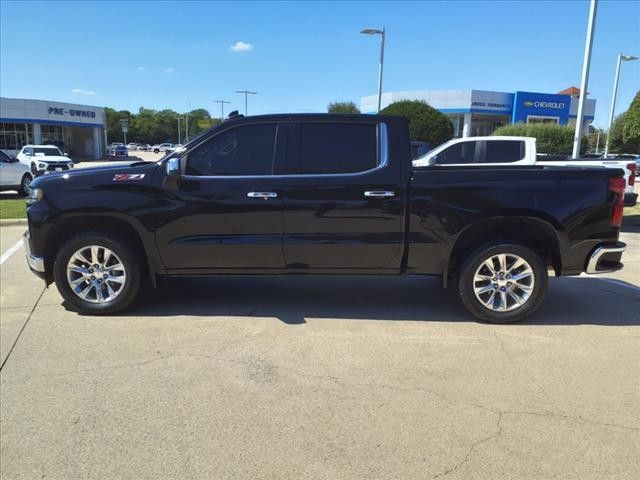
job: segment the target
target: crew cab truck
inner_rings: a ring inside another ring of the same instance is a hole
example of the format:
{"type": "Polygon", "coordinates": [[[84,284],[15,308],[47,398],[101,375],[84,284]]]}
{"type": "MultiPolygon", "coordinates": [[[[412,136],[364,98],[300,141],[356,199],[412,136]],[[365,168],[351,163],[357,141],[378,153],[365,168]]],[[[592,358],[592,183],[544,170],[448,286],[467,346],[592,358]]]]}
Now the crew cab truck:
{"type": "Polygon", "coordinates": [[[636,204],[638,195],[634,190],[635,179],[638,167],[635,158],[626,158],[616,155],[603,158],[594,158],[590,156],[574,159],[565,156],[538,154],[536,146],[536,138],[530,137],[489,136],[485,137],[467,137],[454,139],[412,161],[414,166],[433,166],[437,165],[460,166],[477,166],[524,165],[544,165],[590,167],[603,167],[623,170],[626,184],[624,199],[624,206],[632,206],[636,204]]]}
{"type": "Polygon", "coordinates": [[[364,115],[301,114],[239,117],[225,121],[157,162],[99,167],[37,178],[32,184],[25,245],[29,266],[48,283],[55,282],[65,301],[81,313],[110,314],[130,306],[145,278],[154,285],[163,276],[320,274],[341,275],[437,275],[444,286],[455,287],[464,306],[480,320],[505,323],[522,319],[539,308],[547,289],[549,267],[559,276],[620,270],[624,243],[618,241],[624,185],[621,170],[516,166],[475,169],[452,167],[412,167],[408,123],[403,117],[364,115]]]}

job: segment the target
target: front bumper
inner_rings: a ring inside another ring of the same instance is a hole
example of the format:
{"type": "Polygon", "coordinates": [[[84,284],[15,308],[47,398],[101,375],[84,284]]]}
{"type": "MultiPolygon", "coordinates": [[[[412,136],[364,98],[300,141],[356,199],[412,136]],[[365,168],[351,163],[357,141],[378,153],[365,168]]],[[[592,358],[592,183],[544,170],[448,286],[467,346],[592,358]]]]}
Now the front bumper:
{"type": "Polygon", "coordinates": [[[591,253],[588,259],[586,268],[585,270],[587,274],[596,274],[613,272],[622,269],[623,265],[620,260],[626,248],[626,244],[622,242],[617,242],[613,243],[607,243],[598,245],[591,253]]]}
{"type": "Polygon", "coordinates": [[[31,253],[30,238],[30,234],[28,230],[23,234],[22,239],[27,261],[31,271],[43,279],[45,276],[45,263],[43,257],[35,256],[31,253]]]}
{"type": "Polygon", "coordinates": [[[635,193],[625,193],[624,198],[624,206],[635,206],[637,202],[637,200],[638,194],[634,192],[635,193]]]}

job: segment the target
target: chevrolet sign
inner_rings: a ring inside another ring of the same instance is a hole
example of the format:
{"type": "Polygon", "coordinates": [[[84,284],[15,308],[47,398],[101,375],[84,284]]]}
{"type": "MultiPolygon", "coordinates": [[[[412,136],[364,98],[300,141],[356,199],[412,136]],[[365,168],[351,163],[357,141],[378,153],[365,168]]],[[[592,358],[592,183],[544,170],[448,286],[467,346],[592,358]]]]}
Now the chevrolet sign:
{"type": "Polygon", "coordinates": [[[532,101],[524,101],[522,105],[529,108],[533,107],[538,108],[564,109],[566,104],[562,102],[532,101]]]}

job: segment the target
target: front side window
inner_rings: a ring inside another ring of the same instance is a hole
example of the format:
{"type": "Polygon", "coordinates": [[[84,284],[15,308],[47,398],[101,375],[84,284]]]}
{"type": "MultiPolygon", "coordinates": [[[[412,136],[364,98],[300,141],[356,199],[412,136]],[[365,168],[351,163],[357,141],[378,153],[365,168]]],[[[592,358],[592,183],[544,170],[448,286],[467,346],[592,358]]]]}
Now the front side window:
{"type": "Polygon", "coordinates": [[[287,174],[340,174],[362,172],[375,168],[378,164],[377,129],[376,124],[316,123],[301,123],[299,127],[299,145],[298,152],[290,152],[291,160],[287,166],[287,174]]]}
{"type": "Polygon", "coordinates": [[[509,163],[518,161],[523,159],[525,155],[525,146],[523,141],[495,140],[488,140],[486,143],[485,154],[483,163],[509,163]]]}
{"type": "Polygon", "coordinates": [[[476,149],[478,142],[472,141],[464,142],[455,143],[438,154],[436,157],[435,163],[440,165],[457,164],[465,164],[474,163],[476,149]]]}
{"type": "Polygon", "coordinates": [[[217,176],[236,176],[271,175],[273,171],[274,153],[277,128],[276,124],[258,124],[256,125],[246,125],[230,129],[204,142],[189,153],[187,158],[186,175],[217,176]]]}

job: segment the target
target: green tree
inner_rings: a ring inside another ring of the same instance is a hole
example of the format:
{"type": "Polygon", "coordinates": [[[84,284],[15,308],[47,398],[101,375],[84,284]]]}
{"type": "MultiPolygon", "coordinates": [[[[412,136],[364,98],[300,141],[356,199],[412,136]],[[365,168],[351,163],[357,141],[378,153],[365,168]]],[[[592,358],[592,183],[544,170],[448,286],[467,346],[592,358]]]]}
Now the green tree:
{"type": "MultiPolygon", "coordinates": [[[[500,136],[516,136],[533,137],[537,139],[536,146],[538,153],[557,154],[564,154],[568,155],[572,154],[575,130],[575,126],[564,125],[535,123],[530,124],[519,123],[501,127],[496,130],[493,135],[500,136]]],[[[584,136],[581,143],[581,153],[585,153],[588,149],[588,137],[584,136]]]]}
{"type": "Polygon", "coordinates": [[[406,100],[393,103],[381,110],[380,114],[389,115],[402,116],[409,119],[409,126],[411,139],[417,141],[423,141],[428,143],[431,149],[451,139],[453,135],[453,126],[450,120],[443,114],[423,101],[415,101],[406,100]]]}
{"type": "Polygon", "coordinates": [[[327,107],[328,113],[336,113],[353,114],[357,114],[361,113],[357,107],[354,102],[348,101],[350,102],[343,102],[336,101],[330,103],[327,107]]]}

